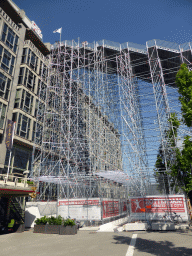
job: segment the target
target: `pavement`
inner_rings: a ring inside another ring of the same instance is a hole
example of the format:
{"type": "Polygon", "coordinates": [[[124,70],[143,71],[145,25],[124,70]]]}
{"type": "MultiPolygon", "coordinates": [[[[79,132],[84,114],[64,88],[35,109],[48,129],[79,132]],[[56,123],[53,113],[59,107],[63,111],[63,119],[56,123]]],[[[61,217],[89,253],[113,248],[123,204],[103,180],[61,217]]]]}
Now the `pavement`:
{"type": "Polygon", "coordinates": [[[33,233],[33,229],[31,229],[22,233],[13,233],[4,235],[0,235],[0,255],[3,256],[45,256],[55,256],[59,255],[66,256],[126,256],[152,256],[150,255],[163,256],[169,255],[172,256],[192,256],[192,229],[186,230],[167,231],[153,232],[142,231],[128,232],[119,232],[115,233],[109,232],[99,232],[90,229],[84,230],[79,230],[77,234],[73,236],[63,236],[55,234],[43,234],[33,233]],[[132,246],[133,236],[136,236],[136,241],[135,246],[132,246]]]}

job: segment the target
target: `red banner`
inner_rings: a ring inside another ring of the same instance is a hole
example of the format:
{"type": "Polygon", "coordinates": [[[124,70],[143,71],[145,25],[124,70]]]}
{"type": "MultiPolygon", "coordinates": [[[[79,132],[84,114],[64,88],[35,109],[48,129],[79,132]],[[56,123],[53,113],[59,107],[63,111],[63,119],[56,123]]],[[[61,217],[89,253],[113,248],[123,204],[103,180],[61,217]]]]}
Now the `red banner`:
{"type": "Polygon", "coordinates": [[[143,213],[141,212],[153,213],[157,212],[158,213],[162,213],[168,210],[174,212],[185,212],[184,202],[183,197],[149,197],[145,198],[137,198],[131,199],[131,209],[132,213],[143,213]]]}
{"type": "Polygon", "coordinates": [[[118,216],[120,214],[119,211],[119,201],[109,201],[107,200],[102,202],[103,208],[103,218],[111,217],[116,216],[118,216]]]}

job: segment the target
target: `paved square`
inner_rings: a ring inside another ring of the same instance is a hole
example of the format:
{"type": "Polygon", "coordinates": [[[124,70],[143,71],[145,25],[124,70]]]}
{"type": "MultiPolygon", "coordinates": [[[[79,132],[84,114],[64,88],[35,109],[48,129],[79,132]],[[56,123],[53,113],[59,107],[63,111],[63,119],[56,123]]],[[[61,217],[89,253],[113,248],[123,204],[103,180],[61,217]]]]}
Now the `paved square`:
{"type": "Polygon", "coordinates": [[[117,233],[105,232],[99,233],[92,231],[78,231],[78,234],[73,236],[62,236],[55,234],[36,234],[31,230],[20,233],[15,233],[4,235],[0,235],[0,256],[44,256],[42,255],[50,256],[55,256],[59,255],[68,256],[125,256],[127,252],[133,234],[137,234],[136,244],[133,256],[151,256],[149,255],[163,256],[167,255],[174,256],[192,256],[192,234],[191,230],[183,232],[179,231],[171,232],[147,232],[143,231],[137,232],[125,232],[117,233]]]}

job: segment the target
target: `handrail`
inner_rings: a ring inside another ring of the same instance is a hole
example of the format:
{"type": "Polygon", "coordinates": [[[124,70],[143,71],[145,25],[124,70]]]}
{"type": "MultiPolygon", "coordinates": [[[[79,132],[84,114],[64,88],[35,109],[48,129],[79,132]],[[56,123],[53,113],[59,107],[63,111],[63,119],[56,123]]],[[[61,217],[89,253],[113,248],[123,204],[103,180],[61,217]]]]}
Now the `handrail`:
{"type": "Polygon", "coordinates": [[[23,187],[27,187],[31,184],[28,184],[27,182],[29,179],[25,177],[21,176],[21,177],[13,175],[10,174],[10,176],[9,174],[7,178],[7,174],[0,174],[0,184],[13,186],[18,187],[16,186],[23,187]]]}

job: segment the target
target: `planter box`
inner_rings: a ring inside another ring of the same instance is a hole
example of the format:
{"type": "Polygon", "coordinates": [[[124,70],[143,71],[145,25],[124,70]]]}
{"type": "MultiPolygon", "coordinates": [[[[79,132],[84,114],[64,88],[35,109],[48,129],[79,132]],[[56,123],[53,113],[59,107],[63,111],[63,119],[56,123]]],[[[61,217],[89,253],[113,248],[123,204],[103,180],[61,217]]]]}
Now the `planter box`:
{"type": "Polygon", "coordinates": [[[34,229],[33,233],[45,233],[45,229],[46,225],[34,225],[34,229]]]}
{"type": "Polygon", "coordinates": [[[25,224],[15,224],[14,227],[15,232],[18,233],[24,232],[25,228],[25,224]]]}
{"type": "Polygon", "coordinates": [[[60,232],[60,227],[62,226],[58,225],[46,225],[45,229],[45,233],[48,234],[59,234],[60,232]]]}
{"type": "Polygon", "coordinates": [[[132,231],[143,230],[147,230],[147,224],[145,223],[127,223],[129,224],[125,224],[123,227],[124,230],[127,231],[132,231]]]}
{"type": "Polygon", "coordinates": [[[73,225],[75,226],[65,226],[67,227],[63,226],[60,226],[60,233],[58,234],[63,235],[73,235],[77,234],[77,225],[73,225]]]}
{"type": "Polygon", "coordinates": [[[152,230],[159,230],[157,231],[161,230],[159,231],[163,230],[161,231],[168,230],[175,230],[175,226],[174,223],[166,223],[168,224],[162,223],[152,223],[152,230]]]}

